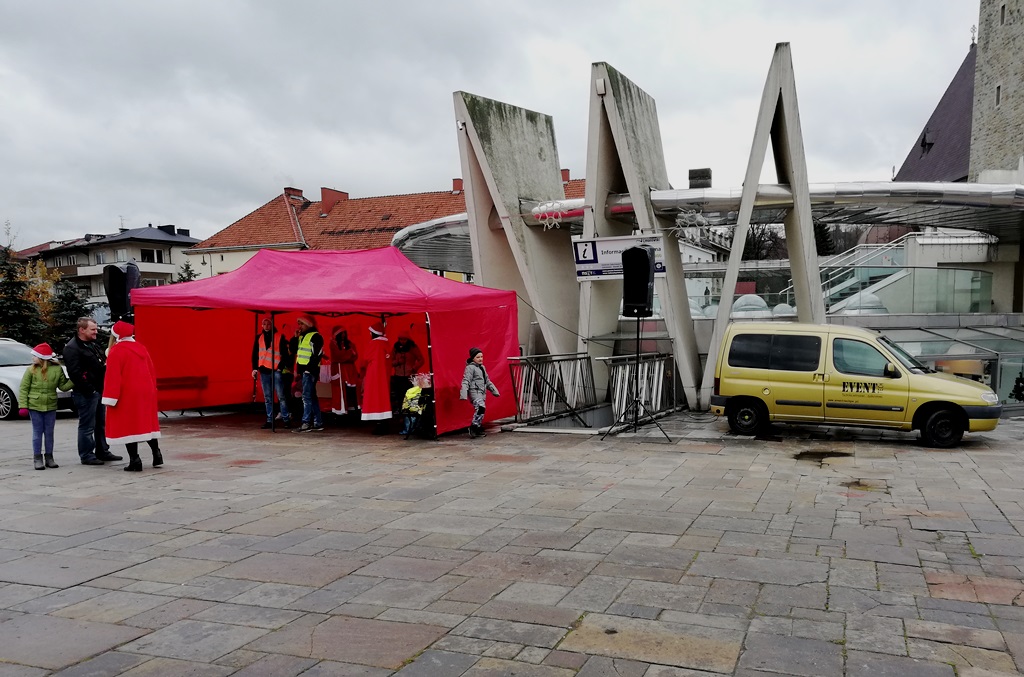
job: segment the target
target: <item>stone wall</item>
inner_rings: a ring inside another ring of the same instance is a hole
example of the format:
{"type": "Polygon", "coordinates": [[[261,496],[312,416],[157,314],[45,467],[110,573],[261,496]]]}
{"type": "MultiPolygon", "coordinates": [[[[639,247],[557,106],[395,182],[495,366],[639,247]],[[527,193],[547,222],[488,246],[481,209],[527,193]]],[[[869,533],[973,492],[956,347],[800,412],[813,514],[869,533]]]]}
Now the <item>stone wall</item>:
{"type": "Polygon", "coordinates": [[[980,10],[973,111],[969,181],[977,181],[981,172],[987,170],[1015,170],[1024,151],[1024,0],[980,0],[980,10]],[[997,105],[997,86],[999,90],[999,101],[997,105]]]}

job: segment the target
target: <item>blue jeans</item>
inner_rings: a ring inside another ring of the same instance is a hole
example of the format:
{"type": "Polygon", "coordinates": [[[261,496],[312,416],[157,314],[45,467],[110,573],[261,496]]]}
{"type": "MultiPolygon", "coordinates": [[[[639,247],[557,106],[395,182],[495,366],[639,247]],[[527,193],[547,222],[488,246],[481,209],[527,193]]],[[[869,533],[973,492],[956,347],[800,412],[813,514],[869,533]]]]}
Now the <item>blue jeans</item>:
{"type": "Polygon", "coordinates": [[[282,420],[286,422],[290,419],[290,415],[287,403],[287,395],[285,391],[280,372],[276,371],[270,372],[263,372],[262,369],[259,373],[261,385],[263,391],[267,418],[268,422],[272,420],[274,416],[274,393],[276,393],[280,405],[280,409],[282,420]]]}
{"type": "Polygon", "coordinates": [[[102,397],[100,392],[84,395],[74,391],[73,397],[77,410],[79,420],[78,431],[78,452],[81,460],[93,455],[98,451],[102,452],[110,450],[105,437],[105,407],[101,402],[102,397]]]}
{"type": "Polygon", "coordinates": [[[56,418],[56,411],[40,412],[42,411],[29,410],[29,413],[32,425],[32,443],[34,456],[38,456],[42,455],[43,439],[45,436],[45,454],[52,456],[54,447],[54,441],[53,437],[56,418]]]}
{"type": "Polygon", "coordinates": [[[322,415],[319,404],[319,400],[316,394],[316,383],[319,377],[305,371],[302,376],[303,423],[311,423],[315,427],[323,426],[322,415]]]}

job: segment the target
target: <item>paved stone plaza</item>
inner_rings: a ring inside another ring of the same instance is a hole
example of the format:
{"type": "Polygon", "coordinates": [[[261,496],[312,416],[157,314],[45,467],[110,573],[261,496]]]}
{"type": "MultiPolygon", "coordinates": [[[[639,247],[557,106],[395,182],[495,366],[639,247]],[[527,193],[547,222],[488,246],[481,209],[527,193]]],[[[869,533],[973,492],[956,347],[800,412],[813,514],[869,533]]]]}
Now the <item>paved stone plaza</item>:
{"type": "Polygon", "coordinates": [[[57,426],[59,469],[32,470],[28,421],[0,422],[0,676],[201,676],[529,677],[862,676],[990,677],[1024,670],[1024,421],[1007,420],[993,434],[969,435],[956,451],[935,451],[919,446],[916,435],[778,428],[766,439],[737,438],[708,416],[681,414],[663,421],[670,443],[654,428],[616,438],[493,432],[483,440],[451,435],[435,442],[374,437],[363,431],[338,429],[306,434],[260,431],[261,415],[194,415],[163,419],[165,467],[129,475],[120,463],[97,468],[79,465],[74,449],[75,420],[63,414],[57,426]]]}

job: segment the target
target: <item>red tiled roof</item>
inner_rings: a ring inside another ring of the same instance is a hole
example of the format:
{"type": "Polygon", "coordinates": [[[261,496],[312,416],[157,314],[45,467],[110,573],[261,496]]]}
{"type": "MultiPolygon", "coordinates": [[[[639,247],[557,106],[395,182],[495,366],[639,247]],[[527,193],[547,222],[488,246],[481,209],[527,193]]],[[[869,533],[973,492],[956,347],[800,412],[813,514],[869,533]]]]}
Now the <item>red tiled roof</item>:
{"type": "Polygon", "coordinates": [[[18,251],[14,252],[12,258],[19,260],[27,260],[35,255],[52,248],[56,241],[49,241],[44,243],[18,251]]]}
{"type": "Polygon", "coordinates": [[[193,249],[224,247],[254,246],[283,243],[291,243],[298,241],[287,210],[287,199],[298,209],[309,203],[301,199],[280,194],[268,202],[207,239],[193,246],[193,249]]]}
{"type": "Polygon", "coordinates": [[[451,191],[395,195],[343,200],[336,203],[328,215],[321,217],[319,203],[312,203],[300,214],[300,222],[309,248],[343,250],[366,249],[388,246],[396,232],[407,226],[466,211],[464,192],[460,191],[456,194],[451,191]]]}
{"type": "MultiPolygon", "coordinates": [[[[291,204],[298,218],[307,246],[312,249],[349,250],[376,248],[390,245],[393,237],[401,228],[466,211],[464,192],[441,191],[338,200],[325,217],[321,215],[321,202],[312,202],[295,196],[279,195],[218,233],[194,246],[194,249],[226,247],[257,247],[298,241],[286,205],[291,204]]],[[[576,179],[564,184],[567,198],[583,198],[585,180],[576,179]]]]}

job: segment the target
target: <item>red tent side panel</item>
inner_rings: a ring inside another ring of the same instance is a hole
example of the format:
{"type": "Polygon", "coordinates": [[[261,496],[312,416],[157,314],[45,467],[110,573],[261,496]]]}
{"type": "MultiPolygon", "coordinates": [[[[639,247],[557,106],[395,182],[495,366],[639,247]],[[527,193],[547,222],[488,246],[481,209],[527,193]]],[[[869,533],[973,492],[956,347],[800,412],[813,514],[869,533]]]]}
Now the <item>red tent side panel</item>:
{"type": "MultiPolygon", "coordinates": [[[[173,307],[136,306],[137,339],[150,351],[157,371],[160,409],[168,410],[219,406],[252,402],[254,397],[262,403],[262,394],[251,378],[251,350],[261,316],[246,310],[222,309],[201,310],[173,307]]],[[[421,315],[413,314],[388,319],[389,348],[397,337],[398,329],[407,328],[433,365],[436,417],[439,434],[468,426],[472,415],[472,406],[458,397],[469,348],[478,347],[485,352],[485,368],[502,395],[498,398],[488,396],[487,421],[516,415],[507,357],[518,356],[517,327],[517,309],[514,293],[508,291],[505,303],[477,310],[430,312],[430,354],[425,350],[427,343],[421,315]]],[[[362,355],[369,335],[365,329],[374,319],[359,315],[336,319],[315,317],[321,332],[330,343],[334,326],[345,326],[362,355]]],[[[291,334],[298,313],[284,313],[274,318],[277,328],[291,334]]],[[[327,403],[322,401],[322,409],[329,410],[327,403]]]]}
{"type": "Polygon", "coordinates": [[[251,377],[251,346],[258,329],[256,314],[247,311],[217,309],[199,311],[187,308],[159,307],[136,307],[137,338],[150,352],[157,372],[159,406],[163,410],[216,406],[252,402],[254,381],[251,377]]]}
{"type": "Polygon", "coordinates": [[[469,426],[474,410],[468,401],[459,400],[460,387],[470,347],[478,347],[484,352],[484,364],[489,376],[501,394],[500,398],[488,395],[485,422],[516,415],[516,410],[508,359],[519,355],[517,308],[514,293],[510,292],[508,304],[464,312],[430,312],[430,329],[433,359],[436,417],[439,434],[469,426]]]}

